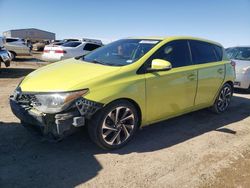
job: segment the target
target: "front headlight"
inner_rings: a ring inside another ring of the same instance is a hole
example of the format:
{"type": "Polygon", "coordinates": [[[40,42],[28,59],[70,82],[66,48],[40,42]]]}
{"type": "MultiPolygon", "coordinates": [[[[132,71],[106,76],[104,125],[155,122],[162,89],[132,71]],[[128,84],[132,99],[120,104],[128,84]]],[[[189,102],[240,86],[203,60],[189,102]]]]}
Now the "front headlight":
{"type": "Polygon", "coordinates": [[[39,94],[35,94],[37,101],[34,105],[34,108],[44,113],[57,113],[63,111],[71,104],[69,103],[76,99],[85,95],[89,91],[88,89],[84,89],[84,90],[72,92],[60,93],[53,93],[39,94]]]}

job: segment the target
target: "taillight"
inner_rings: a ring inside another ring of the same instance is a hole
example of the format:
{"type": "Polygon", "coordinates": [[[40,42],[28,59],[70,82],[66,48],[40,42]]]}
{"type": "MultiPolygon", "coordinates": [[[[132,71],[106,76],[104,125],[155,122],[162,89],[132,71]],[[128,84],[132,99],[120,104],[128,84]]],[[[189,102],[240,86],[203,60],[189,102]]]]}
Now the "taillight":
{"type": "Polygon", "coordinates": [[[49,50],[45,50],[42,52],[46,53],[49,53],[49,50]]]}
{"type": "Polygon", "coordinates": [[[63,53],[63,54],[67,52],[64,50],[55,50],[55,53],[63,53]]]}

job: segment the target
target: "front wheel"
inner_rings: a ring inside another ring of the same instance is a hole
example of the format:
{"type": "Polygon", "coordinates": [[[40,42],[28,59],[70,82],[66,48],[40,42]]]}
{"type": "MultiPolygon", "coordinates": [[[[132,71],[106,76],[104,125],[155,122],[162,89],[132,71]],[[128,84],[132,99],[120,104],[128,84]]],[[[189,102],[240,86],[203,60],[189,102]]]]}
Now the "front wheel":
{"type": "Polygon", "coordinates": [[[214,112],[220,114],[218,113],[222,113],[226,111],[231,101],[231,100],[233,93],[233,88],[230,84],[226,83],[227,84],[224,84],[220,91],[212,108],[214,112]]]}
{"type": "Polygon", "coordinates": [[[16,59],[16,54],[14,52],[10,52],[10,57],[11,61],[16,59]]]}
{"type": "Polygon", "coordinates": [[[97,112],[91,119],[88,126],[88,130],[90,137],[96,144],[102,148],[107,149],[116,149],[121,147],[131,140],[139,126],[139,121],[137,109],[135,108],[133,104],[125,100],[120,100],[112,103],[103,108],[102,110],[97,112]]]}

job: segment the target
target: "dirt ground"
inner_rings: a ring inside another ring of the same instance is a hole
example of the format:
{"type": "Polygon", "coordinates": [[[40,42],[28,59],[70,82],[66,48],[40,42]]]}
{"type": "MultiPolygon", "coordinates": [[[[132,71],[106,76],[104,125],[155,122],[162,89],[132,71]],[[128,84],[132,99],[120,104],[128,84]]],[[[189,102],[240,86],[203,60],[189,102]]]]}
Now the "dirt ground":
{"type": "Polygon", "coordinates": [[[35,60],[31,61],[25,58],[13,63],[10,68],[2,68],[0,75],[0,187],[108,187],[232,187],[250,187],[250,94],[239,91],[234,96],[229,110],[224,114],[216,115],[206,109],[169,120],[147,127],[139,131],[136,137],[124,148],[110,152],[103,151],[91,142],[84,128],[59,143],[49,142],[40,137],[29,132],[21,126],[18,120],[11,112],[8,102],[8,98],[22,78],[30,72],[43,65],[41,61],[35,60]]]}

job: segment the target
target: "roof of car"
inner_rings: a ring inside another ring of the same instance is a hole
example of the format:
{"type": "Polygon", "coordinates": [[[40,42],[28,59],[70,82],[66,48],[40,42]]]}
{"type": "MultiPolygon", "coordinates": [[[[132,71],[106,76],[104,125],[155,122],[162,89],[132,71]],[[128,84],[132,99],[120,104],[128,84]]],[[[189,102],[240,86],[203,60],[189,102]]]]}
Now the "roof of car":
{"type": "Polygon", "coordinates": [[[214,44],[221,46],[223,46],[219,43],[214,41],[201,38],[188,36],[164,36],[166,37],[162,36],[164,37],[152,36],[148,36],[150,37],[129,37],[133,39],[134,39],[155,40],[175,40],[180,39],[195,40],[202,41],[214,44]]]}

